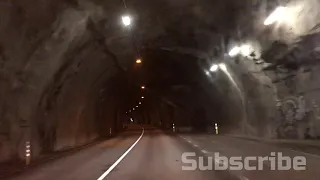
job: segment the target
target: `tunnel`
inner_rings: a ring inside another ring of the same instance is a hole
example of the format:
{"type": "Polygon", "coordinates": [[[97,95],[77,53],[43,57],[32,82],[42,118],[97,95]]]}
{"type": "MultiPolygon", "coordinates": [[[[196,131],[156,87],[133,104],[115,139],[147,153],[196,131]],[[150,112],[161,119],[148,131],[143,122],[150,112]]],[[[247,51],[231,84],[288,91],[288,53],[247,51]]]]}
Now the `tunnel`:
{"type": "Polygon", "coordinates": [[[252,0],[240,1],[178,0],[174,1],[166,0],[112,0],[108,1],[90,0],[56,0],[12,1],[6,0],[0,2],[0,167],[15,169],[16,164],[23,167],[59,153],[85,147],[93,143],[116,138],[133,125],[151,127],[175,134],[211,135],[252,139],[258,141],[311,143],[312,148],[320,137],[319,108],[320,97],[319,92],[319,30],[320,4],[318,0],[252,0]]]}

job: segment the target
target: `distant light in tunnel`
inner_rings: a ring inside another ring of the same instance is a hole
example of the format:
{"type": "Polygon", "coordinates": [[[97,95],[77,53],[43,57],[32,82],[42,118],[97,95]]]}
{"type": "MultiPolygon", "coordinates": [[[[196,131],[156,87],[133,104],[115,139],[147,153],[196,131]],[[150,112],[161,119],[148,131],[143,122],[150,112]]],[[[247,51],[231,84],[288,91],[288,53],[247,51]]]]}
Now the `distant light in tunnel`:
{"type": "Polygon", "coordinates": [[[131,110],[128,111],[131,112],[131,110]]]}
{"type": "Polygon", "coordinates": [[[137,64],[141,64],[142,62],[142,60],[141,59],[137,59],[136,62],[137,64]]]}
{"type": "Polygon", "coordinates": [[[145,89],[145,86],[141,86],[141,89],[145,89]]]}
{"type": "Polygon", "coordinates": [[[124,25],[124,26],[128,26],[131,25],[131,17],[127,15],[126,16],[122,16],[122,21],[124,25]]]}
{"type": "Polygon", "coordinates": [[[272,24],[276,22],[280,22],[286,18],[287,14],[287,8],[282,6],[277,7],[269,16],[268,16],[264,22],[264,26],[265,25],[267,26],[272,24]]]}
{"type": "Polygon", "coordinates": [[[139,106],[136,106],[137,109],[139,106]]]}
{"type": "Polygon", "coordinates": [[[133,112],[135,109],[136,108],[133,108],[133,112]]]}
{"type": "Polygon", "coordinates": [[[218,65],[215,64],[211,66],[210,71],[212,72],[216,72],[218,69],[218,65]]]}
{"type": "Polygon", "coordinates": [[[207,76],[210,76],[210,72],[206,70],[204,71],[207,76]]]}
{"type": "Polygon", "coordinates": [[[228,55],[229,53],[229,56],[233,57],[239,54],[241,49],[241,48],[237,46],[233,48],[229,51],[228,55]]]}
{"type": "Polygon", "coordinates": [[[142,104],[140,101],[139,104],[142,104]]]}
{"type": "Polygon", "coordinates": [[[142,96],[141,99],[144,99],[144,96],[142,96]]]}

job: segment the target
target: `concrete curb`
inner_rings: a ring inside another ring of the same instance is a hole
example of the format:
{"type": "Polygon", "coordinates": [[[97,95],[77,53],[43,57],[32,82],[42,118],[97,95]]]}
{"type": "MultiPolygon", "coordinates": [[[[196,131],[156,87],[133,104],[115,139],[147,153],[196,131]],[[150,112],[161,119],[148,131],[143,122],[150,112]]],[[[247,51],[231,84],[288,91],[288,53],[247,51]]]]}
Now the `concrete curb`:
{"type": "Polygon", "coordinates": [[[268,139],[255,137],[236,135],[228,134],[224,134],[221,136],[225,136],[229,137],[245,139],[255,141],[263,142],[267,143],[280,144],[285,144],[300,145],[311,146],[315,147],[319,147],[320,149],[320,141],[316,140],[300,140],[282,139],[268,139]]]}
{"type": "Polygon", "coordinates": [[[111,139],[105,139],[105,140],[101,139],[97,139],[94,141],[87,144],[84,144],[75,148],[66,149],[61,151],[58,151],[51,154],[47,154],[36,160],[35,160],[27,166],[25,165],[21,165],[24,163],[19,164],[17,169],[8,170],[8,171],[0,175],[0,179],[4,179],[12,177],[17,175],[25,171],[31,170],[42,165],[62,158],[75,153],[80,152],[80,151],[90,147],[92,147],[106,140],[112,140],[114,137],[109,138],[111,139]]]}

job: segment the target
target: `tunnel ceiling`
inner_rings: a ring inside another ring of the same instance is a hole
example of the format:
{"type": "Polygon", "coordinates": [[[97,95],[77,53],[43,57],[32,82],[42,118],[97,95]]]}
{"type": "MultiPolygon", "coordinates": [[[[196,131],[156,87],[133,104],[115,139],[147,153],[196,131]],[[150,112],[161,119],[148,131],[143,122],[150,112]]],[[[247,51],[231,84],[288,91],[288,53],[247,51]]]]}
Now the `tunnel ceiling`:
{"type": "MultiPolygon", "coordinates": [[[[123,33],[132,33],[136,39],[141,48],[159,48],[165,50],[175,51],[184,54],[191,54],[200,58],[213,59],[218,58],[224,53],[228,52],[234,43],[251,40],[260,42],[258,50],[254,55],[261,54],[265,61],[276,66],[280,65],[290,69],[296,69],[296,67],[312,63],[312,58],[315,54],[303,52],[304,47],[316,47],[315,40],[318,36],[317,31],[317,26],[310,26],[310,35],[301,34],[302,29],[291,29],[292,32],[285,35],[285,28],[274,27],[283,33],[284,36],[280,39],[273,33],[271,27],[263,28],[263,20],[279,5],[285,5],[287,2],[266,1],[256,1],[252,0],[243,2],[235,1],[177,1],[173,2],[165,0],[151,2],[139,1],[126,1],[127,9],[124,8],[122,2],[114,1],[114,7],[100,3],[106,7],[106,12],[114,12],[108,20],[104,27],[114,27],[119,24],[121,14],[131,14],[134,20],[131,31],[129,32],[124,29],[120,31],[115,27],[115,36],[122,36],[123,33]],[[279,50],[279,44],[283,44],[284,48],[281,48],[281,54],[276,55],[279,50]],[[303,57],[304,60],[298,60],[298,57],[303,57]]],[[[128,45],[128,40],[125,38],[111,38],[116,53],[117,51],[116,45],[119,43],[120,56],[125,56],[122,50],[124,46],[128,45]]],[[[293,1],[290,3],[294,5],[299,4],[299,1],[293,1]]],[[[312,2],[306,4],[306,8],[312,6],[312,2]]],[[[128,47],[128,53],[135,53],[130,50],[128,47]]]]}
{"type": "Polygon", "coordinates": [[[173,2],[169,1],[156,1],[152,2],[138,1],[128,1],[126,6],[131,7],[127,10],[129,14],[133,14],[134,19],[133,26],[134,33],[136,36],[141,46],[145,48],[158,48],[166,50],[170,50],[179,51],[183,53],[188,53],[207,58],[209,53],[218,53],[210,51],[217,51],[220,47],[222,33],[226,33],[235,26],[236,17],[235,14],[237,13],[236,9],[242,9],[236,1],[232,2],[218,1],[177,1],[173,2]]]}

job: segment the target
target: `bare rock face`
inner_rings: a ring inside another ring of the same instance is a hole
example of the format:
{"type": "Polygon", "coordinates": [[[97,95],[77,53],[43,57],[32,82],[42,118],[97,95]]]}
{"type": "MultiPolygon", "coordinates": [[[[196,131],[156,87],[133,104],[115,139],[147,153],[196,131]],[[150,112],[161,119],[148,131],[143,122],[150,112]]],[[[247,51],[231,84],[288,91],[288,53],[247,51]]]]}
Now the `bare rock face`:
{"type": "MultiPolygon", "coordinates": [[[[114,75],[117,71],[112,62],[111,58],[104,54],[102,49],[98,47],[93,34],[87,29],[88,20],[95,18],[99,15],[93,5],[90,9],[85,9],[75,3],[60,1],[40,0],[32,3],[23,1],[7,2],[0,2],[1,14],[0,35],[0,78],[0,143],[0,162],[19,156],[23,160],[25,155],[26,142],[31,142],[32,156],[36,157],[43,152],[53,151],[78,146],[92,141],[98,137],[100,133],[99,125],[101,120],[97,115],[97,107],[101,97],[97,94],[105,80],[114,75]],[[109,72],[103,74],[104,79],[96,80],[107,67],[109,72]]],[[[105,126],[112,127],[112,121],[108,120],[110,125],[105,126]]]]}
{"type": "Polygon", "coordinates": [[[241,91],[245,97],[246,117],[243,133],[256,136],[261,136],[273,138],[297,138],[302,139],[306,137],[318,138],[319,134],[316,115],[317,111],[318,85],[317,74],[319,56],[317,50],[319,45],[317,41],[319,35],[318,20],[320,16],[319,11],[320,6],[319,2],[314,0],[302,1],[297,0],[281,4],[287,8],[286,15],[281,23],[276,23],[269,26],[264,26],[263,22],[266,18],[278,5],[265,1],[261,1],[251,4],[247,4],[236,21],[238,29],[234,29],[233,38],[237,45],[246,44],[252,46],[252,55],[245,57],[238,57],[241,61],[228,61],[234,72],[239,84],[241,91]]]}

